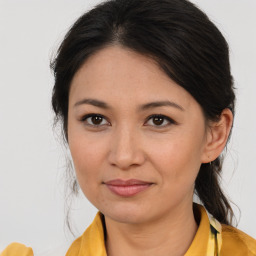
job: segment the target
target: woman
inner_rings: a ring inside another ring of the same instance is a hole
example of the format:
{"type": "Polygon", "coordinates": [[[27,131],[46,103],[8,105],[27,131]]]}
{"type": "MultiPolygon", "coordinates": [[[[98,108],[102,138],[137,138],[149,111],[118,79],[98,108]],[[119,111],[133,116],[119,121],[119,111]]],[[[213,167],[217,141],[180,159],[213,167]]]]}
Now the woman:
{"type": "MultiPolygon", "coordinates": [[[[112,0],[99,5],[78,19],[66,36],[60,47],[56,58],[52,66],[55,76],[55,82],[52,99],[52,105],[58,121],[62,122],[65,137],[70,149],[79,185],[84,194],[99,211],[92,224],[81,237],[74,241],[66,255],[106,255],[111,256],[124,255],[256,255],[256,241],[232,226],[233,211],[220,187],[218,177],[221,171],[221,154],[229,138],[233,122],[235,96],[230,71],[228,47],[226,41],[218,30],[205,14],[188,1],[181,0],[112,0]],[[203,206],[193,203],[193,194],[197,194],[203,206]]],[[[33,255],[32,250],[18,244],[11,244],[2,255],[33,255]]]]}

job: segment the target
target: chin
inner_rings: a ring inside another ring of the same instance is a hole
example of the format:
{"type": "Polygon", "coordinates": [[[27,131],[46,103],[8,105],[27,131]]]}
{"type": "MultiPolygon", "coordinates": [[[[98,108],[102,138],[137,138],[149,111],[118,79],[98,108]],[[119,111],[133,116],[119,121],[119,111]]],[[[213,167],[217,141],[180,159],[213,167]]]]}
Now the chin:
{"type": "Polygon", "coordinates": [[[117,206],[114,206],[109,209],[104,209],[100,210],[105,216],[117,222],[131,224],[137,224],[145,222],[145,216],[147,216],[147,212],[149,212],[145,209],[138,208],[138,207],[127,205],[119,206],[115,205],[117,206]]]}

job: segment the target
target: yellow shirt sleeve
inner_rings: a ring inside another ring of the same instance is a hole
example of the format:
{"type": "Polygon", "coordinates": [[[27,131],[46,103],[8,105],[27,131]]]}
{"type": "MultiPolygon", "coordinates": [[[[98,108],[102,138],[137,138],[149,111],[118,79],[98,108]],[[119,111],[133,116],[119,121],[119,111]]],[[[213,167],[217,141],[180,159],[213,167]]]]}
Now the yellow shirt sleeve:
{"type": "Polygon", "coordinates": [[[241,256],[256,256],[256,240],[243,232],[233,227],[228,226],[223,224],[222,227],[222,234],[223,242],[221,251],[221,255],[226,256],[224,255],[241,256]]]}
{"type": "Polygon", "coordinates": [[[33,252],[32,248],[26,246],[18,243],[13,243],[6,247],[6,248],[1,254],[0,252],[0,256],[33,256],[33,252]]]}

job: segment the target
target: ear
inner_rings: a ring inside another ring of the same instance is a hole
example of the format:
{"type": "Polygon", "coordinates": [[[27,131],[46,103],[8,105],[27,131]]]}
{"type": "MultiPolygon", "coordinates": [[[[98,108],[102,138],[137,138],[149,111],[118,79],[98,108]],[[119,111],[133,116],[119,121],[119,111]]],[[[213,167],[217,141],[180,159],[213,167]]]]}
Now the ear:
{"type": "Polygon", "coordinates": [[[210,122],[207,133],[206,143],[204,149],[204,153],[203,151],[201,162],[204,163],[208,163],[215,160],[221,153],[225,147],[232,127],[233,121],[233,115],[230,109],[224,109],[222,112],[219,120],[215,122],[210,122]]]}

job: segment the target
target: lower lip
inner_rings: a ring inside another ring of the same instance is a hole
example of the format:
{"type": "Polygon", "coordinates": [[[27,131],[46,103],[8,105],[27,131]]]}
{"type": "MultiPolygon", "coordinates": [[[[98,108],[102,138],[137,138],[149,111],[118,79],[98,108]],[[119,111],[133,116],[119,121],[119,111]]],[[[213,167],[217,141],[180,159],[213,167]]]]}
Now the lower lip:
{"type": "Polygon", "coordinates": [[[145,190],[151,186],[151,184],[141,184],[135,185],[123,186],[119,186],[106,184],[110,191],[120,196],[124,196],[127,197],[135,195],[145,190]]]}

